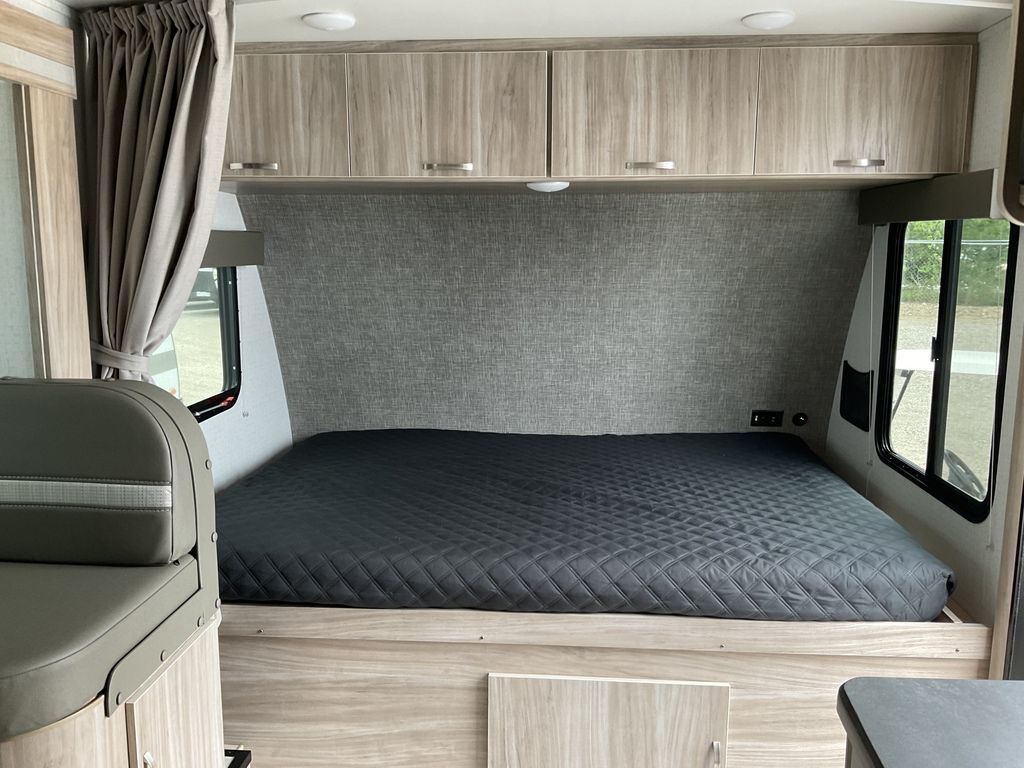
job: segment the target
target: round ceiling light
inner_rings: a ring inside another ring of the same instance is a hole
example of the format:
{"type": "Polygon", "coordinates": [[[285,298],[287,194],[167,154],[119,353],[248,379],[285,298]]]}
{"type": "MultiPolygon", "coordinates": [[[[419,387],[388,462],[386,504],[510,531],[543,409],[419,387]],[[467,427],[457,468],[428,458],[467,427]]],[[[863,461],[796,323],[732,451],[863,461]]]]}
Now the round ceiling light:
{"type": "Polygon", "coordinates": [[[354,27],[356,23],[356,19],[354,15],[348,12],[342,11],[334,12],[318,12],[305,14],[301,17],[303,22],[309,26],[319,30],[328,31],[342,31],[350,29],[354,27]]]}
{"type": "Polygon", "coordinates": [[[570,185],[569,181],[549,180],[535,181],[529,182],[525,185],[532,191],[548,193],[558,192],[567,189],[570,185]]]}
{"type": "Polygon", "coordinates": [[[775,11],[768,11],[753,13],[742,17],[741,22],[749,28],[761,31],[771,31],[781,29],[790,25],[795,19],[795,15],[792,11],[784,10],[779,10],[775,11]]]}

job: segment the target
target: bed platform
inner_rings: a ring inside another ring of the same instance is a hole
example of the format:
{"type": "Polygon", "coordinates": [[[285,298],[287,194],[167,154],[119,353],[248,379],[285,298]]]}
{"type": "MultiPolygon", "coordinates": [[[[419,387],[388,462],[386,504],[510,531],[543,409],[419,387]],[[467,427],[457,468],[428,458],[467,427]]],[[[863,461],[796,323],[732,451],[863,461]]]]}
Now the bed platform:
{"type": "Polygon", "coordinates": [[[642,613],[741,619],[821,621],[930,621],[940,613],[952,590],[953,572],[921,548],[908,533],[829,470],[797,437],[781,434],[691,434],[622,436],[537,436],[418,430],[323,433],[306,441],[218,497],[221,592],[224,601],[317,604],[359,608],[466,608],[505,611],[580,613],[642,613]]]}
{"type": "Polygon", "coordinates": [[[586,765],[650,767],[842,768],[846,736],[835,711],[838,686],[857,676],[986,677],[992,631],[957,615],[946,602],[953,575],[896,524],[837,478],[795,437],[771,434],[554,437],[419,431],[328,433],[307,441],[220,497],[218,511],[224,608],[220,639],[226,738],[247,745],[263,768],[521,768],[575,764],[558,749],[588,756],[586,765]]]}

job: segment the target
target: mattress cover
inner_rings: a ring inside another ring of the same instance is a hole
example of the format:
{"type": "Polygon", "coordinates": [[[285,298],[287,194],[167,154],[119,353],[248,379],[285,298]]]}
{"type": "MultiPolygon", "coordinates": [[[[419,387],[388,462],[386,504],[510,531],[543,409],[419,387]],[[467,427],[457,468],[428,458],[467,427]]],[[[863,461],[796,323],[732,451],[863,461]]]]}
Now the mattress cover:
{"type": "Polygon", "coordinates": [[[837,477],[795,436],[775,433],[596,436],[517,435],[426,430],[330,432],[310,438],[217,497],[222,598],[234,602],[274,602],[384,608],[459,608],[544,612],[624,612],[773,620],[848,620],[929,621],[939,614],[953,588],[953,571],[919,546],[903,528],[837,477]]]}

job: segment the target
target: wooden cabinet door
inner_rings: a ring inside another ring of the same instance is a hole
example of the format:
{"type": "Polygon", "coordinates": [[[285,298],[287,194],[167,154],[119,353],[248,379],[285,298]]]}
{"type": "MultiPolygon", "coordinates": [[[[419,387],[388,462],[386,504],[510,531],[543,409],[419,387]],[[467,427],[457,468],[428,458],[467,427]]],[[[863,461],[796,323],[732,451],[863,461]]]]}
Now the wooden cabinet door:
{"type": "Polygon", "coordinates": [[[349,56],[352,176],[387,177],[437,176],[446,177],[542,177],[546,175],[547,91],[547,55],[543,52],[496,52],[488,53],[358,54],[349,56]]]}
{"type": "Polygon", "coordinates": [[[885,47],[762,48],[755,172],[759,174],[912,173],[954,173],[962,170],[965,159],[972,70],[972,49],[968,46],[897,46],[885,47]]]}
{"type": "Polygon", "coordinates": [[[224,749],[218,637],[215,624],[202,633],[136,698],[130,700],[125,706],[132,768],[224,768],[224,749]]]}
{"type": "Polygon", "coordinates": [[[105,716],[103,696],[101,696],[81,710],[57,723],[0,743],[0,768],[44,768],[57,767],[78,768],[129,768],[129,756],[124,709],[118,710],[109,718],[105,716]]]}
{"type": "Polygon", "coordinates": [[[572,177],[612,176],[752,174],[753,168],[759,49],[719,49],[586,51],[554,52],[552,66],[552,175],[572,177]],[[642,165],[658,162],[674,167],[653,168],[642,165]]]}
{"type": "Polygon", "coordinates": [[[596,678],[490,674],[488,681],[488,768],[684,768],[725,768],[730,688],[725,684],[596,678]]]}
{"type": "Polygon", "coordinates": [[[236,57],[224,165],[224,176],[342,177],[349,175],[349,160],[345,56],[338,54],[306,54],[241,55],[236,57]],[[232,169],[230,164],[244,164],[251,167],[232,169]],[[276,170],[259,168],[277,164],[276,170]]]}

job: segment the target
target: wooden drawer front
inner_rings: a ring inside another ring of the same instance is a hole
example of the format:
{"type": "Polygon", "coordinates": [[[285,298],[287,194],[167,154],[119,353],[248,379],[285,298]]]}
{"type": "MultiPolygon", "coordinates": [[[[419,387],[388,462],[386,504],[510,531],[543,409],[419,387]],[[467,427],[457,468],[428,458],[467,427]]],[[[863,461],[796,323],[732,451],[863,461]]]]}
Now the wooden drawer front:
{"type": "Polygon", "coordinates": [[[730,686],[723,684],[595,678],[490,674],[488,686],[488,768],[691,768],[725,767],[730,686]]]}
{"type": "Polygon", "coordinates": [[[349,175],[349,164],[345,56],[311,54],[275,55],[244,55],[236,57],[224,165],[224,176],[342,177],[349,175]],[[231,170],[232,162],[252,166],[278,165],[276,170],[253,167],[231,170]]]}
{"type": "Polygon", "coordinates": [[[367,177],[505,177],[546,176],[547,88],[547,55],[543,52],[492,52],[484,53],[367,54],[349,55],[352,175],[367,177]]]}
{"type": "Polygon", "coordinates": [[[552,175],[574,177],[611,176],[752,174],[753,166],[759,49],[738,49],[638,50],[554,52],[552,63],[552,175]],[[656,162],[673,163],[675,168],[626,167],[630,164],[656,162]]]}
{"type": "Polygon", "coordinates": [[[762,48],[757,124],[755,173],[766,174],[900,173],[953,173],[961,171],[964,165],[972,73],[972,50],[970,46],[896,46],[884,47],[762,48]],[[857,160],[884,161],[884,165],[835,165],[857,160]]]}

